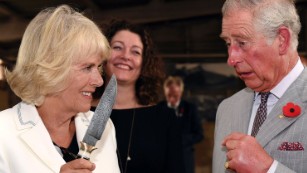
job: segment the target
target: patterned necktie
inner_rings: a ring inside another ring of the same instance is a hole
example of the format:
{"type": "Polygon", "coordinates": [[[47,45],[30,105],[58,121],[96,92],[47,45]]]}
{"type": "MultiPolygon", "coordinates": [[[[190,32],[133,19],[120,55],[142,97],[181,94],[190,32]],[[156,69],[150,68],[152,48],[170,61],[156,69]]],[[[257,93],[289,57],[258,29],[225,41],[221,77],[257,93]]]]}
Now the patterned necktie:
{"type": "Polygon", "coordinates": [[[255,137],[257,134],[261,125],[262,125],[266,118],[267,112],[267,103],[268,97],[270,93],[271,92],[262,92],[264,93],[260,93],[261,97],[261,102],[257,110],[257,111],[253,125],[253,127],[251,135],[255,137]]]}

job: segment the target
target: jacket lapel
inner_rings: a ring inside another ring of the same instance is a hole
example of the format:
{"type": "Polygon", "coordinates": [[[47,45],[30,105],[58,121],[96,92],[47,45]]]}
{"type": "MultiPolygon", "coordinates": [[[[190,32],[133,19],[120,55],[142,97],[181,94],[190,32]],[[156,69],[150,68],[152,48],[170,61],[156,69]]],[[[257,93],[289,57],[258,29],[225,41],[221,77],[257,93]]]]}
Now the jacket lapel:
{"type": "Polygon", "coordinates": [[[48,133],[42,123],[39,123],[34,127],[30,129],[21,135],[21,137],[27,145],[28,145],[32,152],[36,154],[49,168],[55,172],[59,172],[59,169],[65,162],[61,156],[57,151],[52,143],[51,138],[50,140],[49,134],[43,135],[46,133],[48,133]]]}
{"type": "Polygon", "coordinates": [[[89,112],[85,113],[79,113],[75,118],[76,131],[76,135],[79,147],[80,147],[80,141],[82,141],[88,127],[93,114],[90,110],[89,112]]]}
{"type": "Polygon", "coordinates": [[[304,86],[306,86],[307,84],[305,81],[307,81],[307,74],[305,69],[302,74],[299,77],[287,90],[284,94],[279,100],[274,107],[268,116],[266,121],[263,124],[258,133],[256,137],[259,142],[263,147],[276,136],[289,126],[292,124],[302,116],[303,116],[306,111],[305,109],[300,109],[302,110],[302,111],[300,115],[292,118],[284,117],[282,112],[283,106],[285,106],[288,102],[292,102],[297,105],[298,105],[302,108],[305,108],[307,105],[306,100],[307,102],[307,91],[306,91],[304,86]]]}
{"type": "Polygon", "coordinates": [[[238,100],[240,106],[241,104],[242,106],[240,109],[236,110],[233,111],[235,112],[234,114],[235,116],[231,118],[235,118],[236,119],[232,125],[232,131],[240,132],[243,133],[247,133],[248,131],[248,127],[250,119],[250,116],[252,109],[253,102],[251,100],[255,99],[254,98],[254,91],[248,88],[245,88],[244,91],[244,96],[240,97],[242,99],[238,100]]]}
{"type": "Polygon", "coordinates": [[[41,161],[45,163],[49,168],[55,172],[59,172],[60,166],[66,163],[61,156],[57,151],[53,145],[50,136],[40,118],[37,112],[35,107],[32,105],[28,105],[24,103],[20,103],[17,111],[19,115],[15,119],[16,124],[18,129],[24,131],[20,133],[20,137],[26,144],[29,148],[31,152],[32,152],[39,157],[41,161]]]}

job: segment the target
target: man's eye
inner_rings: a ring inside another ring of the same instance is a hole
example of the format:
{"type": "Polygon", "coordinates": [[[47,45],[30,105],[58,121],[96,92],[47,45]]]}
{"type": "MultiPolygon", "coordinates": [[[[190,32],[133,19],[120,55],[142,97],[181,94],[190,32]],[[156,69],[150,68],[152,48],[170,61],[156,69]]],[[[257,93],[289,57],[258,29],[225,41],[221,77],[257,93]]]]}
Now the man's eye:
{"type": "Polygon", "coordinates": [[[241,42],[243,41],[239,42],[238,43],[240,47],[247,45],[246,44],[246,42],[241,42]]]}

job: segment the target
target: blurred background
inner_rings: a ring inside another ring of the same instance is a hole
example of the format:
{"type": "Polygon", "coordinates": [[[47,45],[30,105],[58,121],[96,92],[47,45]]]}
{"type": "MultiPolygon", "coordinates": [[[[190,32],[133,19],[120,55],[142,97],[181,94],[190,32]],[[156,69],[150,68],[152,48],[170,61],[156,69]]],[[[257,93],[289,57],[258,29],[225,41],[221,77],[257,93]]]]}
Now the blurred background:
{"type": "MultiPolygon", "coordinates": [[[[144,24],[150,31],[158,50],[166,65],[166,74],[179,75],[183,77],[185,84],[185,90],[184,97],[197,105],[204,129],[205,139],[200,143],[196,145],[196,173],[211,173],[211,165],[215,114],[218,104],[225,98],[244,87],[244,85],[235,75],[233,69],[227,66],[227,52],[224,43],[219,37],[221,29],[221,8],[224,0],[31,0],[27,1],[23,0],[0,0],[0,111],[16,104],[19,100],[9,88],[3,77],[3,68],[6,67],[10,69],[14,66],[22,35],[29,21],[41,10],[46,7],[55,6],[62,4],[68,4],[82,11],[99,25],[112,18],[126,19],[136,23],[144,24]]],[[[297,0],[296,3],[302,24],[302,30],[299,39],[299,52],[303,61],[306,62],[305,58],[307,50],[307,36],[306,32],[307,22],[307,0],[297,0]]]]}

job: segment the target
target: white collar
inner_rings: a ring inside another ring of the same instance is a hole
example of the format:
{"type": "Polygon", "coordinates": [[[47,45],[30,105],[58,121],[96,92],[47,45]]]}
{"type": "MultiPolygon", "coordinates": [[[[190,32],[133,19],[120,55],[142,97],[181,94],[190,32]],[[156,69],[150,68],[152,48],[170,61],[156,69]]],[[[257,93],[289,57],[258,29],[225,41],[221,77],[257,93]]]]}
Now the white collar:
{"type": "MultiPolygon", "coordinates": [[[[302,72],[304,70],[304,66],[301,61],[299,57],[298,60],[296,64],[292,70],[274,87],[270,92],[278,98],[282,98],[281,97],[292,83],[295,81],[302,72]]],[[[259,93],[260,92],[255,92],[255,98],[259,93]]]]}
{"type": "Polygon", "coordinates": [[[174,105],[176,106],[172,106],[168,101],[167,104],[169,108],[177,109],[179,106],[181,100],[180,100],[174,105]]]}

